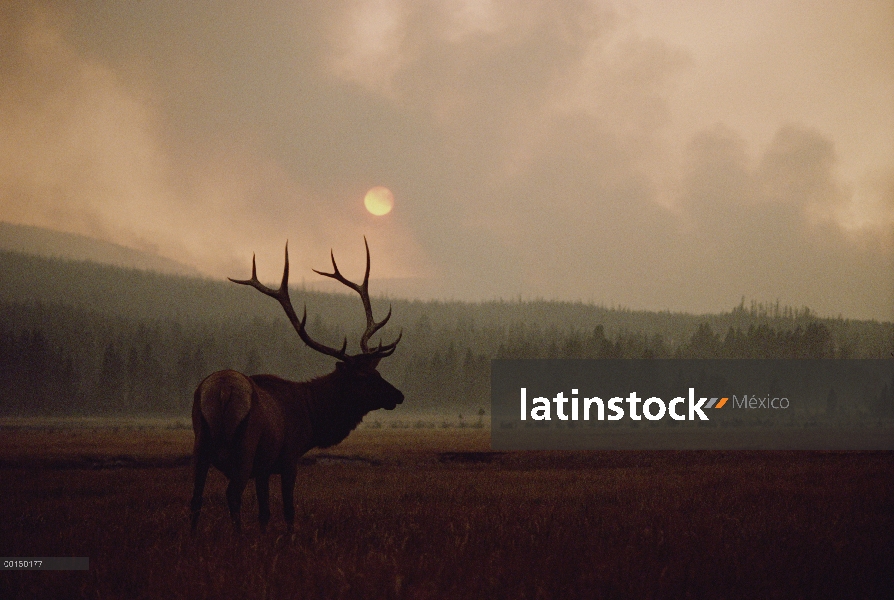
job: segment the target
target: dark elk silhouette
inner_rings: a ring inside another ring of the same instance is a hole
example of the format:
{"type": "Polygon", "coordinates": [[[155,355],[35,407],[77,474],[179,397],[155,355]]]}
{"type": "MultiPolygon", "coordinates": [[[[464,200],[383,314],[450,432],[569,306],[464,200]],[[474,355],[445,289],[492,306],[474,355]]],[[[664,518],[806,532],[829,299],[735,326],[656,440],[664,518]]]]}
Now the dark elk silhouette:
{"type": "Polygon", "coordinates": [[[379,361],[394,352],[403,332],[390,344],[369,348],[370,338],[389,321],[391,309],[382,321],[374,321],[368,290],[370,263],[369,247],[364,237],[366,248],[366,273],[360,285],[341,276],[332,253],[333,273],[314,272],[339,281],[359,294],[365,311],[367,327],[360,339],[361,354],[346,355],[347,337],[340,349],[331,348],[312,339],[305,329],[307,311],[298,319],[289,297],[288,286],[289,265],[287,244],[282,282],[277,291],[258,282],[254,256],[251,279],[230,281],[250,286],[278,300],[299,336],[308,347],[339,360],[333,373],[304,382],[292,382],[273,375],[245,375],[232,370],[217,371],[203,380],[195,391],[192,413],[194,436],[194,491],[191,503],[191,526],[195,531],[201,510],[204,485],[211,465],[222,471],[229,480],[226,496],[235,531],[241,531],[241,498],[249,479],[255,479],[261,529],[265,529],[271,515],[269,505],[269,479],[272,474],[280,474],[284,518],[290,530],[294,522],[294,491],[298,459],[312,448],[333,446],[347,437],[368,412],[378,409],[392,410],[405,399],[401,392],[382,378],[376,369],[379,361]]]}

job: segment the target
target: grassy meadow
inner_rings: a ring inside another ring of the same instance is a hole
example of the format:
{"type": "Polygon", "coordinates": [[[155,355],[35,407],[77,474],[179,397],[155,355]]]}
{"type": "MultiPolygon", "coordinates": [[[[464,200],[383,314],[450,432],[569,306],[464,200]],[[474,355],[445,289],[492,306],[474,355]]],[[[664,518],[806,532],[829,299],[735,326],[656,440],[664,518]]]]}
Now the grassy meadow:
{"type": "Polygon", "coordinates": [[[224,496],[225,478],[212,470],[198,534],[189,534],[186,505],[191,492],[191,431],[181,425],[81,423],[74,427],[5,424],[0,433],[0,543],[4,556],[89,556],[89,572],[0,572],[0,598],[446,598],[705,597],[746,598],[885,597],[894,587],[894,453],[668,451],[490,452],[488,428],[363,427],[336,448],[309,454],[298,475],[296,531],[288,535],[282,520],[277,479],[271,487],[273,519],[266,535],[257,529],[253,486],[246,491],[243,509],[247,528],[241,539],[232,536],[224,496]]]}

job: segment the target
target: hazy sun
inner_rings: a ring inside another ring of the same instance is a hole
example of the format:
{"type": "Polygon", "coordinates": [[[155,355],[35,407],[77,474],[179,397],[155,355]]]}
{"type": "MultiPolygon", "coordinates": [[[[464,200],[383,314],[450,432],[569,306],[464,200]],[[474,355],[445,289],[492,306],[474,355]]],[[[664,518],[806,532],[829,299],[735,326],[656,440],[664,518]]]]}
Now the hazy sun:
{"type": "Polygon", "coordinates": [[[380,216],[387,214],[392,210],[394,203],[394,198],[393,194],[387,187],[377,186],[370,189],[366,194],[364,198],[364,203],[367,210],[373,215],[380,216]]]}

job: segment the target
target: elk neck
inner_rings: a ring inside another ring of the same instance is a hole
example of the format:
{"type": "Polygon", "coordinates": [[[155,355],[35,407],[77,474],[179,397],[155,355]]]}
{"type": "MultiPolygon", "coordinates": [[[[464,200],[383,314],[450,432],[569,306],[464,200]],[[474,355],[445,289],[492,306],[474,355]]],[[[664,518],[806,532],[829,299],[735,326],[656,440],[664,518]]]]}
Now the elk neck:
{"type": "Polygon", "coordinates": [[[324,448],[334,446],[346,438],[359,424],[367,412],[352,395],[350,386],[344,378],[334,372],[327,375],[315,378],[307,382],[310,392],[307,406],[314,436],[314,446],[324,448]]]}

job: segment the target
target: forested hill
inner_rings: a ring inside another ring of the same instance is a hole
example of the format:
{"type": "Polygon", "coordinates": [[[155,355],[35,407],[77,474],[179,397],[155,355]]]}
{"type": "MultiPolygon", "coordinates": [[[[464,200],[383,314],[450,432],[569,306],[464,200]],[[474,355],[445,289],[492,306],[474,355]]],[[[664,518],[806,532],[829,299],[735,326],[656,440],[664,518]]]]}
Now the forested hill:
{"type": "Polygon", "coordinates": [[[198,276],[200,272],[193,267],[150,253],[85,236],[39,227],[0,222],[0,251],[14,251],[41,256],[62,258],[73,260],[84,260],[130,268],[137,268],[165,273],[198,276]]]}
{"type": "MultiPolygon", "coordinates": [[[[270,372],[298,380],[330,371],[333,361],[303,347],[277,303],[253,290],[227,282],[178,276],[0,251],[0,414],[187,414],[195,386],[208,373],[227,366],[251,373],[270,372]]],[[[611,309],[582,303],[497,301],[478,303],[405,301],[376,298],[372,306],[379,317],[393,304],[393,318],[383,332],[386,342],[403,329],[403,340],[394,355],[381,363],[380,371],[408,395],[401,409],[472,413],[488,406],[489,360],[496,357],[887,357],[894,348],[894,324],[840,319],[818,319],[807,310],[745,303],[724,314],[700,315],[611,309]]],[[[337,344],[345,333],[354,350],[365,323],[357,296],[291,289],[296,311],[307,303],[310,333],[324,343],[337,344]]]]}

